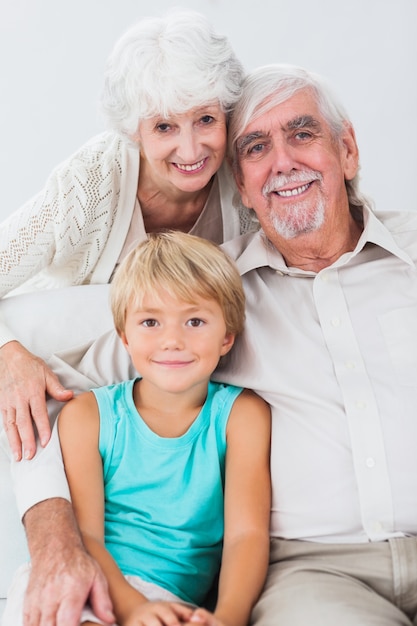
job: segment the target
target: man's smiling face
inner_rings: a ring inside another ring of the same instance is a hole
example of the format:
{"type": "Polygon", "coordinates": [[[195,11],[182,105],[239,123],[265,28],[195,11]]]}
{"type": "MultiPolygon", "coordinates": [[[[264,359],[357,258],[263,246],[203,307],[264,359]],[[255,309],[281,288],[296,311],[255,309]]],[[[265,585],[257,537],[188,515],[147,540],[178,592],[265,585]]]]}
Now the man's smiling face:
{"type": "Polygon", "coordinates": [[[332,223],[338,212],[348,210],[345,180],[353,178],[356,172],[357,160],[351,158],[352,141],[356,145],[351,129],[347,126],[340,139],[336,139],[318,107],[313,92],[309,89],[303,89],[284,102],[275,106],[249,124],[237,141],[237,151],[239,166],[238,186],[245,206],[254,208],[262,226],[271,240],[278,235],[286,240],[318,230],[326,223],[332,223]]]}

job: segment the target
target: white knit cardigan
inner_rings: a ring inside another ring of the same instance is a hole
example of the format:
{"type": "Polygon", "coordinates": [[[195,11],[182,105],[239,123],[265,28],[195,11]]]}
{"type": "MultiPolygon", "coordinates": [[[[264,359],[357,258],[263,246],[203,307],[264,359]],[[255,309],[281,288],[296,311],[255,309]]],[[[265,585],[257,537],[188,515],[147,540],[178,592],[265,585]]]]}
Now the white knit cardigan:
{"type": "MultiPolygon", "coordinates": [[[[139,150],[137,145],[121,135],[113,132],[105,132],[93,138],[52,172],[43,190],[6,219],[0,226],[0,298],[12,292],[52,288],[92,283],[101,284],[108,282],[117,262],[130,225],[135,204],[139,171],[139,150]]],[[[234,208],[235,187],[227,168],[224,164],[217,174],[219,186],[223,224],[223,241],[229,240],[252,227],[246,212],[234,208]]],[[[0,346],[16,338],[0,320],[0,346]]],[[[142,222],[141,227],[145,238],[145,230],[142,222]]]]}

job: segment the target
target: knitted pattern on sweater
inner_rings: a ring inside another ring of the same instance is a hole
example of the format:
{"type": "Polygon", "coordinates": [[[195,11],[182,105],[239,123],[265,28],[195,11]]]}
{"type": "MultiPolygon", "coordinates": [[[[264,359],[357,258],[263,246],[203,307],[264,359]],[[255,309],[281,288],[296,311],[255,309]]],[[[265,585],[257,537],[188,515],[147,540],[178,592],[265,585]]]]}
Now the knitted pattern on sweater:
{"type": "Polygon", "coordinates": [[[89,283],[94,269],[107,242],[118,212],[125,212],[125,221],[129,223],[133,208],[120,205],[121,184],[128,183],[128,161],[133,159],[138,164],[137,148],[115,133],[104,133],[91,140],[72,156],[53,171],[43,190],[2,223],[0,230],[0,297],[32,278],[37,277],[31,283],[32,289],[89,283]]]}

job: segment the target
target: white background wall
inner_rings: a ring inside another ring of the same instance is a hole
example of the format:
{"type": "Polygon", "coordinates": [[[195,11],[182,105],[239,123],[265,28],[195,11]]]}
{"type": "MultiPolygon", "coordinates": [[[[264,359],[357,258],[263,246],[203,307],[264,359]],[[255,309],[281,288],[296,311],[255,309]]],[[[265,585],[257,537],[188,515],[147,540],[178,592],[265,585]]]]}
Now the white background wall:
{"type": "Polygon", "coordinates": [[[96,110],[105,60],[116,40],[128,26],[142,16],[161,12],[172,6],[188,7],[205,13],[218,29],[229,35],[235,49],[247,69],[270,62],[281,61],[303,65],[328,77],[347,108],[354,123],[361,152],[363,190],[374,198],[379,209],[416,209],[415,190],[417,173],[417,0],[178,0],[5,0],[0,0],[0,165],[1,187],[0,220],[41,188],[50,169],[103,127],[96,110]]]}

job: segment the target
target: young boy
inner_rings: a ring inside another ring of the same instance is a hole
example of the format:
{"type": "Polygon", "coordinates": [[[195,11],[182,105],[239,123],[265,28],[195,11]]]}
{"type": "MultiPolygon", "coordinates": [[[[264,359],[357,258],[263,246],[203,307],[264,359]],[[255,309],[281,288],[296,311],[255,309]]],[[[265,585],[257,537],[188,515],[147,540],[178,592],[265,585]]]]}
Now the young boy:
{"type": "MultiPolygon", "coordinates": [[[[140,376],[136,379],[85,393],[68,403],[61,412],[58,424],[64,462],[74,507],[85,545],[101,566],[108,581],[116,621],[119,626],[150,626],[197,622],[213,626],[245,626],[263,584],[268,564],[270,495],[269,464],[270,408],[252,391],[209,381],[219,359],[227,354],[244,325],[244,295],[238,272],[233,263],[217,246],[205,240],[175,231],[151,235],[120,264],[111,287],[111,303],[115,326],[140,376]],[[200,608],[220,569],[217,603],[213,613],[200,608]]],[[[86,608],[82,624],[102,623],[86,608]]]]}

